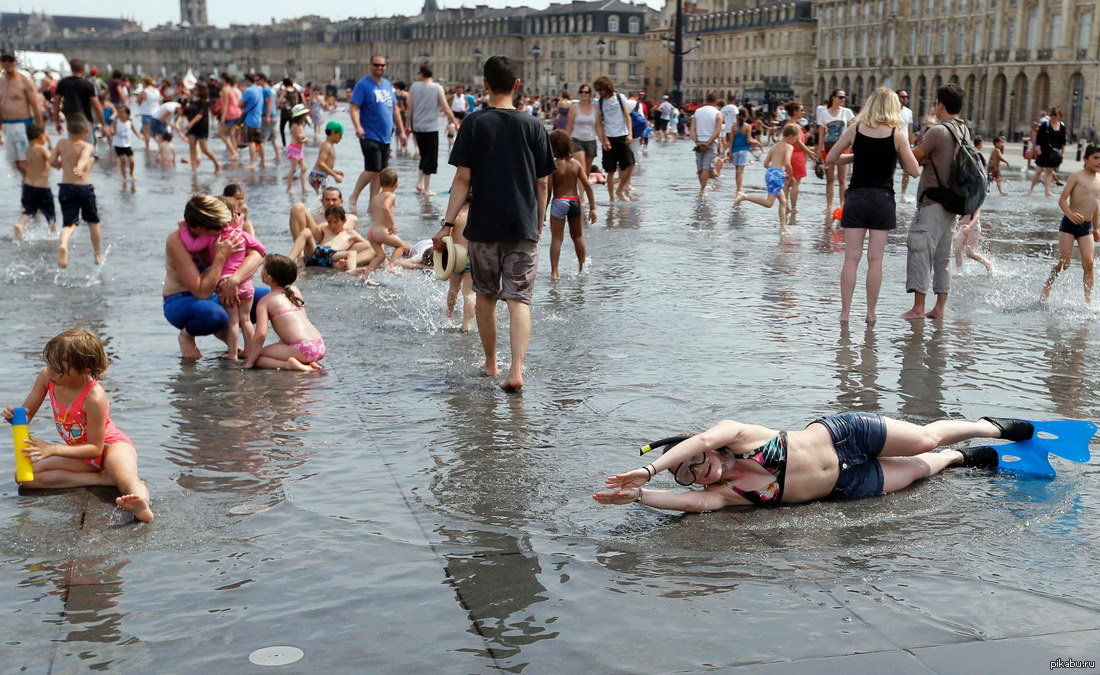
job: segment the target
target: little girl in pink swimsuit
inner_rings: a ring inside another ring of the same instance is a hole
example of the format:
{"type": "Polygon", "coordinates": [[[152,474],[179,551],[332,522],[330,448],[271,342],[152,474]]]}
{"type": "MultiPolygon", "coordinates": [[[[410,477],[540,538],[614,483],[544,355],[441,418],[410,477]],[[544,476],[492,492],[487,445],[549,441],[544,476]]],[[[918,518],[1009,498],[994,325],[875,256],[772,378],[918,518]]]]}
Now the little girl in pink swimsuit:
{"type": "MultiPolygon", "coordinates": [[[[181,224],[179,228],[179,237],[189,253],[206,252],[210,260],[216,256],[215,246],[218,241],[237,233],[243,238],[245,245],[243,250],[230,255],[223,265],[221,279],[224,280],[238,271],[249,251],[257,251],[261,256],[266,253],[265,248],[261,242],[242,228],[243,215],[239,212],[234,211],[234,204],[229,204],[230,210],[236,214],[231,222],[218,235],[204,235],[194,238],[186,224],[181,224]]],[[[227,326],[226,341],[228,348],[226,359],[238,360],[240,336],[244,334],[244,345],[248,345],[252,338],[253,328],[250,315],[252,302],[255,292],[252,280],[251,277],[238,285],[237,291],[238,305],[234,309],[237,315],[231,316],[227,326]]]]}
{"type": "Polygon", "coordinates": [[[322,369],[318,362],[325,356],[326,349],[324,341],[306,314],[301,294],[293,285],[298,273],[296,264],[286,256],[272,254],[265,258],[262,280],[271,286],[271,291],[256,304],[256,328],[254,336],[247,348],[245,368],[257,367],[278,369],[283,368],[306,371],[322,369]],[[265,345],[269,320],[281,342],[265,345]]]}
{"type": "Polygon", "coordinates": [[[308,169],[304,159],[303,147],[308,140],[304,130],[304,126],[308,118],[309,111],[303,104],[298,104],[292,109],[291,134],[292,139],[286,148],[286,154],[290,164],[290,171],[287,177],[287,194],[292,193],[295,174],[299,175],[302,192],[307,192],[307,177],[308,169]]]}

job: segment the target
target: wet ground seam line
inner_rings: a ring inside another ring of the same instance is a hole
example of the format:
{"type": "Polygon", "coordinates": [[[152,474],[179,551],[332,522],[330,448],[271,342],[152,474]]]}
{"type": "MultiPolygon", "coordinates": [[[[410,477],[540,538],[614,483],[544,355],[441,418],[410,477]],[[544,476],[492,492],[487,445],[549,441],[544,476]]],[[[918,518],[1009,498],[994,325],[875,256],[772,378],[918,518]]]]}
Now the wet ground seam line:
{"type": "MultiPolygon", "coordinates": [[[[471,626],[478,636],[482,638],[495,668],[499,670],[505,670],[498,657],[489,637],[482,631],[476,617],[463,595],[460,587],[445,565],[441,563],[441,569],[448,583],[453,589],[458,599],[460,605],[467,613],[470,618],[471,626]]],[[[431,540],[420,518],[398,480],[393,472],[391,464],[383,458],[373,434],[368,431],[372,441],[371,446],[380,458],[388,474],[409,511],[429,548],[441,561],[446,557],[440,552],[431,540]]],[[[364,429],[370,429],[361,413],[360,418],[364,429]]]]}

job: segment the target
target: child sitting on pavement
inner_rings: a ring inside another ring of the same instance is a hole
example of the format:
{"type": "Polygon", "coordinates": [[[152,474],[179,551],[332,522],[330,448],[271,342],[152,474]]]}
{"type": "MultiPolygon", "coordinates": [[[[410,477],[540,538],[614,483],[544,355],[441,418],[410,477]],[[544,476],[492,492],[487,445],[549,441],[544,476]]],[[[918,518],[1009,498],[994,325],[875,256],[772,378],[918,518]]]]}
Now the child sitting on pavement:
{"type": "Polygon", "coordinates": [[[356,272],[358,261],[358,252],[352,247],[358,243],[366,243],[365,239],[355,231],[347,227],[347,215],[342,207],[334,205],[325,209],[326,226],[321,229],[322,236],[321,241],[317,242],[312,230],[308,228],[303,229],[296,240],[289,257],[305,266],[334,267],[336,262],[343,260],[349,273],[356,272]]]}
{"type": "Polygon", "coordinates": [[[255,367],[277,369],[287,368],[300,371],[321,370],[319,361],[324,358],[326,351],[325,343],[316,327],[311,323],[304,309],[304,300],[299,291],[293,284],[297,277],[297,267],[292,259],[279,255],[266,256],[261,280],[271,286],[271,292],[258,302],[256,308],[257,327],[254,335],[248,346],[245,368],[255,367]],[[279,342],[264,346],[269,320],[279,338],[279,342]]]}

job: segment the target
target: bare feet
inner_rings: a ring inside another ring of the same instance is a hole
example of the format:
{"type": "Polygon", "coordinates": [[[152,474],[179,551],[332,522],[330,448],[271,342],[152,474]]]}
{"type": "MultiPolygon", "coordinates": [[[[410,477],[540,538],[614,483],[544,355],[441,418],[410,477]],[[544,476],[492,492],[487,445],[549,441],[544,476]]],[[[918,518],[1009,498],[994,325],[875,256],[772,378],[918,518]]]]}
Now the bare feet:
{"type": "Polygon", "coordinates": [[[132,514],[138,520],[148,523],[153,521],[154,517],[152,512],[146,500],[140,496],[132,494],[127,494],[116,498],[116,505],[132,514]]]}
{"type": "Polygon", "coordinates": [[[102,258],[100,253],[99,252],[95,252],[93,257],[94,259],[94,264],[98,266],[102,264],[102,258]]]}
{"type": "Polygon", "coordinates": [[[68,264],[68,251],[67,247],[62,246],[58,248],[57,261],[57,266],[63,269],[67,268],[68,264]]]}
{"type": "Polygon", "coordinates": [[[557,281],[559,277],[557,270],[552,270],[550,278],[551,281],[557,281]]]}
{"type": "Polygon", "coordinates": [[[292,370],[303,372],[309,372],[314,369],[309,365],[304,364],[295,358],[292,357],[286,360],[286,368],[292,370]]]}
{"type": "Polygon", "coordinates": [[[496,362],[489,363],[491,362],[486,361],[483,365],[482,368],[483,375],[489,377],[493,377],[499,374],[498,366],[496,362]]]}
{"type": "Polygon", "coordinates": [[[734,202],[734,207],[745,201],[746,197],[745,193],[739,190],[738,190],[736,194],[734,202]]]}
{"type": "Polygon", "coordinates": [[[865,317],[865,322],[868,324],[872,324],[876,323],[877,319],[876,314],[872,313],[868,313],[865,317]]]}
{"type": "Polygon", "coordinates": [[[928,318],[937,319],[941,319],[945,317],[945,311],[939,308],[935,308],[924,315],[928,318]]]}
{"type": "Polygon", "coordinates": [[[240,354],[236,352],[228,352],[221,355],[219,358],[232,361],[237,361],[241,360],[240,354]]]}
{"type": "Polygon", "coordinates": [[[178,337],[178,341],[182,357],[185,359],[198,359],[203,356],[198,348],[194,337],[185,331],[181,330],[178,337]]]}
{"type": "Polygon", "coordinates": [[[845,324],[849,323],[849,311],[842,311],[839,316],[839,322],[845,324]]]}
{"type": "Polygon", "coordinates": [[[918,308],[914,307],[914,308],[907,312],[901,315],[901,318],[908,320],[914,320],[923,319],[927,316],[923,308],[918,308]]]}

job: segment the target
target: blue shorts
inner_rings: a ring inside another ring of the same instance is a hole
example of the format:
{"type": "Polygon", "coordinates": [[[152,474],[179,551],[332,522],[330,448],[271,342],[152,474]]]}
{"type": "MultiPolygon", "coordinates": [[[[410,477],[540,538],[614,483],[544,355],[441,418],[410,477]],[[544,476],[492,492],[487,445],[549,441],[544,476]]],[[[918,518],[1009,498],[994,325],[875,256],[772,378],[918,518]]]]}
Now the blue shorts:
{"type": "Polygon", "coordinates": [[[168,126],[157,118],[150,117],[150,121],[151,133],[154,135],[164,135],[168,130],[168,126]]]}
{"type": "MultiPolygon", "coordinates": [[[[229,319],[228,311],[220,305],[217,295],[213,294],[208,300],[200,300],[189,292],[184,291],[163,297],[163,313],[167,321],[177,329],[186,330],[191,336],[202,336],[214,334],[227,328],[229,319]]],[[[253,299],[251,319],[255,322],[255,307],[257,302],[269,292],[269,288],[256,286],[253,299]]]]}
{"type": "Polygon", "coordinates": [[[331,247],[324,245],[316,245],[311,255],[305,261],[306,266],[333,267],[333,256],[336,251],[331,247]]]}
{"type": "Polygon", "coordinates": [[[154,123],[158,121],[155,116],[142,114],[141,116],[142,126],[148,126],[153,127],[154,123]]]}
{"type": "Polygon", "coordinates": [[[1090,235],[1092,232],[1092,225],[1091,221],[1085,221],[1079,226],[1064,215],[1060,224],[1059,231],[1071,234],[1076,238],[1090,235]]]}
{"type": "Polygon", "coordinates": [[[746,149],[747,150],[736,150],[732,151],[733,162],[734,166],[749,166],[749,159],[750,151],[746,149]]]}
{"type": "Polygon", "coordinates": [[[884,446],[886,438],[886,425],[883,416],[874,413],[850,412],[834,416],[819,418],[813,422],[826,426],[832,439],[838,460],[839,474],[830,497],[835,498],[856,498],[882,495],[884,490],[884,478],[881,466],[877,459],[884,446]]]}
{"type": "Polygon", "coordinates": [[[768,195],[773,196],[777,196],[781,194],[786,179],[786,175],[783,169],[773,167],[766,170],[765,177],[765,183],[768,195]]]}

